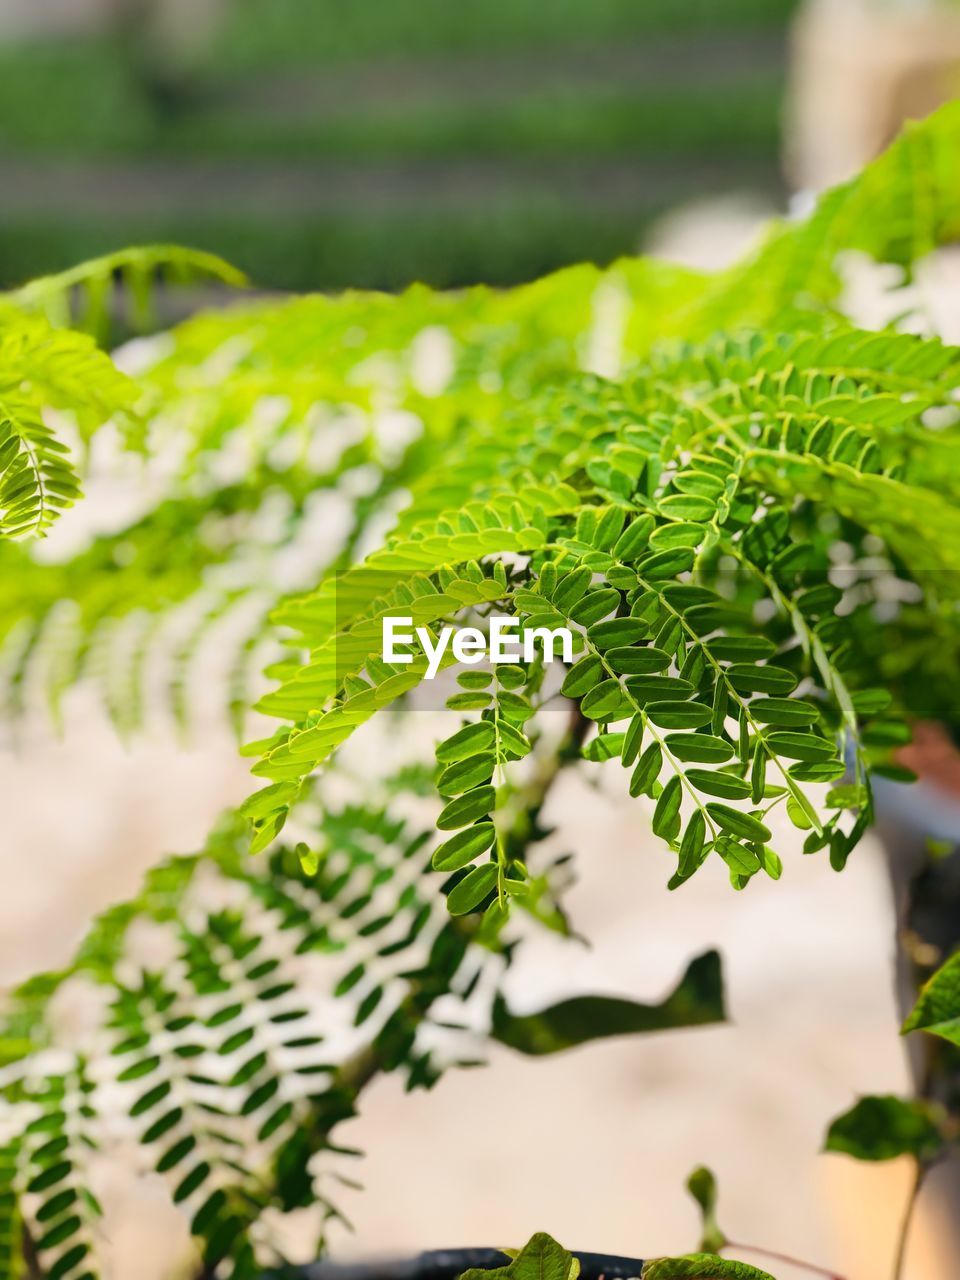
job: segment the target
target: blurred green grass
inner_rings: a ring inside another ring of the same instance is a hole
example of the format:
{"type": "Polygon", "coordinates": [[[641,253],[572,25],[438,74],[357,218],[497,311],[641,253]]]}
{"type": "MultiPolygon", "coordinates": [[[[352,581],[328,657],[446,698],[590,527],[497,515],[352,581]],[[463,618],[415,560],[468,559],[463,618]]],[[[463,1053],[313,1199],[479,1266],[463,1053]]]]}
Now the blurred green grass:
{"type": "Polygon", "coordinates": [[[132,31],[0,48],[0,180],[16,197],[0,204],[0,281],[8,284],[129,242],[159,237],[224,252],[266,287],[400,286],[417,277],[438,285],[521,280],[578,258],[602,261],[634,249],[650,219],[680,200],[722,190],[778,191],[779,105],[783,86],[785,25],[796,0],[477,0],[464,8],[442,0],[369,0],[363,7],[332,0],[237,0],[203,57],[178,67],[132,31]],[[249,172],[249,200],[235,175],[238,167],[249,172]]]}
{"type": "Polygon", "coordinates": [[[538,49],[567,46],[579,49],[661,33],[707,34],[747,28],[782,27],[795,10],[797,0],[473,0],[463,5],[444,0],[382,0],[378,3],[354,4],[340,0],[250,0],[235,9],[217,47],[228,65],[248,69],[402,53],[410,55],[476,50],[538,49]]]}

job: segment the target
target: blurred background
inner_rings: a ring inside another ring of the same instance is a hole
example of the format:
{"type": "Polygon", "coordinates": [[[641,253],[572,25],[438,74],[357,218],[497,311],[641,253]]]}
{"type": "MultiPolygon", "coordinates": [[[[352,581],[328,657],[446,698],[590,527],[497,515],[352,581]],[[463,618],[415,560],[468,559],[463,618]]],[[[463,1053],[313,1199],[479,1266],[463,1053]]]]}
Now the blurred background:
{"type": "Polygon", "coordinates": [[[218,251],[267,288],[397,287],[419,278],[436,285],[526,280],[574,260],[604,261],[635,250],[669,210],[718,195],[748,209],[784,207],[790,190],[822,186],[847,175],[890,139],[905,114],[923,113],[952,92],[960,46],[960,7],[952,0],[512,0],[368,0],[362,5],[345,0],[0,0],[0,284],[7,285],[128,243],[167,240],[218,251]]]}
{"type": "MultiPolygon", "coordinates": [[[[769,214],[804,206],[810,192],[848,176],[891,140],[904,117],[928,111],[960,87],[960,3],[881,0],[323,0],[0,0],[0,286],[133,242],[173,240],[226,255],[268,290],[519,282],[583,258],[599,262],[646,247],[707,267],[735,257],[769,214]]],[[[344,1254],[518,1240],[539,1227],[576,1247],[629,1252],[686,1250],[697,1226],[681,1182],[700,1160],[718,1168],[731,1234],[842,1268],[843,1280],[873,1280],[887,1273],[910,1170],[818,1154],[824,1125],[859,1093],[907,1089],[892,982],[894,912],[879,841],[870,840],[839,879],[820,860],[791,858],[787,883],[732,896],[724,876],[705,872],[681,896],[663,894],[664,867],[632,805],[572,780],[555,801],[564,846],[579,849],[582,879],[570,907],[594,950],[533,946],[516,973],[518,1007],[583,988],[660,998],[693,952],[718,944],[727,956],[734,1026],[601,1046],[543,1063],[496,1052],[489,1070],[447,1076],[435,1093],[401,1101],[396,1081],[379,1081],[348,1137],[369,1152],[344,1254]],[[515,1146],[505,1151],[499,1116],[508,1098],[515,1146]]],[[[221,807],[244,798],[249,780],[225,726],[212,722],[184,751],[172,731],[120,746],[93,697],[79,702],[60,743],[39,723],[0,761],[0,807],[11,813],[0,852],[0,987],[67,959],[94,911],[135,891],[144,869],[166,850],[196,847],[221,807]]],[[[183,1230],[119,1170],[101,1169],[97,1191],[111,1214],[118,1280],[168,1280],[183,1230]]],[[[917,1219],[906,1280],[957,1280],[958,1266],[942,1204],[928,1196],[917,1219]]]]}
{"type": "Polygon", "coordinates": [[[0,16],[0,282],[8,283],[129,242],[173,240],[221,252],[269,288],[395,287],[419,278],[438,285],[526,280],[567,262],[633,253],[650,222],[690,197],[742,191],[781,201],[780,119],[793,0],[475,0],[463,5],[441,0],[1,0],[0,16]]]}
{"type": "Polygon", "coordinates": [[[893,135],[902,116],[927,110],[952,92],[960,46],[960,9],[953,0],[519,0],[369,0],[361,5],[345,0],[0,0],[0,284],[6,285],[127,243],[168,239],[221,252],[269,288],[397,287],[417,278],[438,285],[526,280],[569,262],[632,253],[664,214],[692,200],[736,197],[751,207],[784,207],[789,190],[825,185],[851,172],[893,135]]]}

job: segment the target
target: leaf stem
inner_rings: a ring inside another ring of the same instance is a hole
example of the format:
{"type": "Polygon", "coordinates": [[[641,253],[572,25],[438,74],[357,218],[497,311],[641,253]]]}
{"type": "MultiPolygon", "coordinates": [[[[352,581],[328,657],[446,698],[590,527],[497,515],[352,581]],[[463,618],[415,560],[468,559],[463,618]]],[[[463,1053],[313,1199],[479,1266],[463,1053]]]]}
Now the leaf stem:
{"type": "Polygon", "coordinates": [[[892,1280],[902,1280],[905,1266],[912,1222],[919,1196],[928,1168],[926,1163],[918,1160],[898,1233],[893,1265],[892,1280]]]}
{"type": "Polygon", "coordinates": [[[759,1246],[727,1240],[724,1247],[750,1253],[773,1261],[785,1263],[825,1278],[825,1280],[844,1280],[844,1278],[834,1271],[784,1253],[759,1246]]]}

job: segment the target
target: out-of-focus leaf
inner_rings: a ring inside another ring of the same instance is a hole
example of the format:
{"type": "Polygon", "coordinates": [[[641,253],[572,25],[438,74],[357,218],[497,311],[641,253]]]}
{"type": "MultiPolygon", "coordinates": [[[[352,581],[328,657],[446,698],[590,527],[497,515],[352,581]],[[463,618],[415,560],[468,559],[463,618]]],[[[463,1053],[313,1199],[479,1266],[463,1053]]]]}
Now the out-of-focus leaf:
{"type": "Polygon", "coordinates": [[[960,952],[958,952],[935,973],[922,989],[916,1005],[903,1026],[904,1032],[923,1030],[941,1037],[960,1047],[960,952]]]}
{"type": "Polygon", "coordinates": [[[580,1272],[580,1262],[546,1233],[537,1233],[506,1267],[493,1270],[471,1269],[462,1274],[461,1280],[576,1280],[580,1272]]]}
{"type": "Polygon", "coordinates": [[[512,1015],[502,997],[498,997],[494,1006],[492,1033],[495,1039],[525,1054],[534,1055],[550,1054],[603,1038],[717,1023],[725,1020],[720,954],[711,950],[693,960],[675,990],[661,1004],[645,1004],[624,999],[597,995],[574,997],[530,1015],[512,1015]]]}
{"type": "Polygon", "coordinates": [[[936,1110],[928,1103],[916,1099],[906,1100],[891,1096],[868,1096],[862,1098],[847,1112],[835,1119],[830,1126],[825,1143],[825,1150],[844,1153],[861,1160],[882,1161],[909,1154],[923,1160],[933,1156],[943,1147],[943,1140],[936,1110]]]}

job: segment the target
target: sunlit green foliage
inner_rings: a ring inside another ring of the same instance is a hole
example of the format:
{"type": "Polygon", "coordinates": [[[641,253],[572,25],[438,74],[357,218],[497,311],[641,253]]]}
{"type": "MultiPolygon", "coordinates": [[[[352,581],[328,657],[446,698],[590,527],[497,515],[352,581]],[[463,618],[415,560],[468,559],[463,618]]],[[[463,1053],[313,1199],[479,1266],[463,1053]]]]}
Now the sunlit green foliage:
{"type": "MultiPolygon", "coordinates": [[[[117,726],[131,732],[156,709],[143,672],[159,652],[173,713],[189,724],[192,662],[210,632],[227,625],[225,703],[242,728],[249,672],[268,650],[273,660],[257,710],[281,727],[246,749],[265,784],[201,855],[159,867],[140,896],[97,923],[68,974],[42,976],[16,994],[3,1035],[0,1244],[28,1237],[49,1280],[97,1275],[98,1205],[85,1193],[84,1162],[111,1106],[135,1124],[146,1158],[188,1213],[207,1270],[247,1277],[270,1256],[261,1228],[266,1210],[319,1209],[318,1236],[337,1203],[316,1177],[336,1148],[332,1132],[374,1070],[401,1070],[411,1084],[429,1084],[446,1062],[434,1050],[434,1002],[485,1003],[473,1051],[490,1035],[526,1053],[553,1052],[608,1035],[717,1021],[723,1010],[716,956],[701,956],[660,1006],[592,996],[515,1017],[499,995],[499,978],[524,930],[538,924],[568,935],[558,863],[544,860],[542,809],[554,778],[571,768],[618,770],[644,821],[672,852],[670,887],[680,887],[710,858],[740,891],[757,875],[787,875],[768,815],[779,810],[839,871],[871,822],[873,776],[905,776],[895,751],[908,737],[917,684],[956,668],[960,539],[956,349],[893,329],[866,334],[843,321],[838,253],[849,249],[904,266],[958,233],[957,107],[906,135],[856,181],[827,195],[808,221],[780,226],[749,261],[711,278],[652,261],[571,269],[521,289],[239,302],[107,356],[68,323],[102,328],[98,301],[118,278],[125,297],[159,266],[233,280],[219,262],[137,250],[10,294],[0,310],[10,376],[4,489],[9,532],[42,531],[77,492],[48,413],[69,414],[92,480],[119,475],[127,505],[61,521],[64,542],[41,558],[29,543],[0,546],[0,613],[5,703],[21,712],[26,686],[42,686],[56,709],[78,680],[98,674],[117,726]],[[433,626],[505,610],[527,627],[571,625],[580,651],[560,679],[539,660],[456,676],[433,751],[387,787],[370,764],[359,804],[317,803],[350,738],[403,711],[423,681],[424,660],[393,669],[380,658],[382,616],[399,610],[433,626]],[[108,1010],[90,1042],[66,1047],[57,1037],[54,995],[70,980],[92,982],[108,1010]],[[920,631],[937,644],[913,646],[910,672],[890,664],[903,637],[920,631]],[[319,955],[330,965],[312,987],[293,958],[319,955]],[[421,826],[392,816],[413,791],[423,801],[421,826]],[[168,948],[161,962],[136,951],[144,928],[168,948]],[[110,1094],[90,1074],[106,1043],[110,1094]],[[344,1027],[357,1054],[336,1053],[344,1027]]],[[[647,1277],[764,1275],[710,1252],[648,1263],[647,1277]]],[[[941,978],[914,1024],[950,1037],[949,982],[941,978]]],[[[880,1116],[881,1137],[905,1149],[928,1147],[901,1111],[880,1116]]],[[[848,1148],[866,1144],[863,1106],[838,1132],[848,1148]]],[[[699,1178],[694,1193],[712,1214],[713,1186],[699,1178]]]]}

